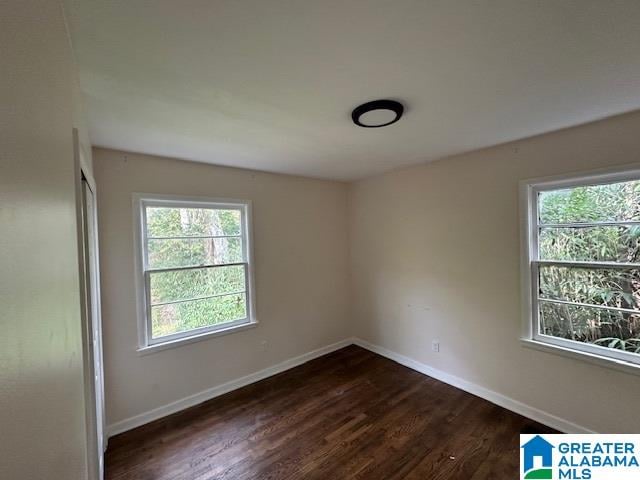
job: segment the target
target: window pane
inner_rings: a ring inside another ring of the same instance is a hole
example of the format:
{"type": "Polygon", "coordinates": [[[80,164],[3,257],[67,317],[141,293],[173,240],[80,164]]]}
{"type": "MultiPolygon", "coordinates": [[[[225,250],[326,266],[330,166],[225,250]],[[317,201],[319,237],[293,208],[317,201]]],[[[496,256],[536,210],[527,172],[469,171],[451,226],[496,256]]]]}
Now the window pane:
{"type": "Polygon", "coordinates": [[[540,306],[540,334],[586,343],[594,344],[604,347],[635,353],[640,353],[640,315],[605,310],[596,308],[557,304],[541,301],[540,306]]]}
{"type": "Polygon", "coordinates": [[[150,272],[150,284],[151,304],[191,299],[201,297],[241,291],[245,291],[245,277],[244,266],[235,266],[204,268],[164,272],[150,272]]]}
{"type": "Polygon", "coordinates": [[[150,268],[163,268],[234,263],[243,262],[242,241],[241,237],[232,237],[228,238],[204,238],[148,240],[148,260],[150,268]]]}
{"type": "Polygon", "coordinates": [[[590,261],[607,261],[631,263],[640,263],[640,226],[633,225],[629,226],[614,226],[571,228],[541,228],[539,236],[539,255],[541,260],[590,261]]]}
{"type": "Polygon", "coordinates": [[[613,307],[640,310],[640,269],[597,269],[551,266],[540,266],[539,270],[540,286],[540,297],[574,302],[613,307]]]}
{"type": "Polygon", "coordinates": [[[239,235],[241,231],[241,214],[240,210],[193,208],[156,207],[146,207],[147,225],[147,237],[203,236],[239,235]]]}
{"type": "Polygon", "coordinates": [[[539,197],[539,215],[541,223],[567,223],[640,220],[640,180],[602,185],[584,186],[546,192],[540,192],[539,197]]]}
{"type": "Polygon", "coordinates": [[[199,328],[212,326],[247,318],[246,301],[246,294],[242,293],[206,299],[152,307],[152,337],[156,338],[199,328]]]}

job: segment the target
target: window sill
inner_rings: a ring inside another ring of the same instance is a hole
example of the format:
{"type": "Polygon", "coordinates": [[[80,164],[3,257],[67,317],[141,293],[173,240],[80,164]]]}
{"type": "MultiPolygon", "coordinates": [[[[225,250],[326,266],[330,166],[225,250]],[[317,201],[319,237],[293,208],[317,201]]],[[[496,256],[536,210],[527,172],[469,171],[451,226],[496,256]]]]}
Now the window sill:
{"type": "Polygon", "coordinates": [[[245,323],[239,325],[235,325],[217,330],[203,333],[189,337],[172,340],[165,342],[138,348],[137,352],[140,356],[144,356],[164,350],[170,349],[193,343],[210,339],[214,337],[222,336],[250,329],[255,327],[259,324],[256,320],[251,322],[245,323]]]}
{"type": "Polygon", "coordinates": [[[568,358],[576,359],[582,361],[602,367],[608,368],[630,374],[640,375],[640,364],[636,364],[629,362],[595,354],[549,344],[534,340],[522,338],[521,343],[524,347],[558,355],[568,358]]]}

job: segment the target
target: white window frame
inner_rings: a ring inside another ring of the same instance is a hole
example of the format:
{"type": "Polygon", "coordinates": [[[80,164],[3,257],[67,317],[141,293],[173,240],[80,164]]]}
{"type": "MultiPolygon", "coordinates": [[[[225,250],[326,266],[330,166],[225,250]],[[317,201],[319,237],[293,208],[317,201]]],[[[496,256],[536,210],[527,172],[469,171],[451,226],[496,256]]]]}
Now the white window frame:
{"type": "Polygon", "coordinates": [[[239,331],[256,326],[258,322],[256,316],[252,221],[252,201],[234,199],[134,193],[133,198],[135,271],[138,333],[138,352],[144,354],[239,331]],[[218,265],[243,265],[245,269],[245,288],[247,299],[247,318],[177,333],[153,339],[151,331],[150,292],[149,278],[151,272],[181,270],[201,267],[182,267],[155,269],[147,268],[147,242],[146,207],[199,208],[228,209],[240,210],[241,216],[243,251],[243,262],[218,265]]]}
{"type": "MultiPolygon", "coordinates": [[[[539,230],[538,205],[538,194],[541,192],[588,185],[595,185],[640,180],[640,165],[636,164],[610,169],[602,169],[585,173],[564,175],[524,180],[520,182],[521,234],[522,341],[524,346],[577,359],[631,373],[640,374],[640,355],[546,335],[539,333],[539,312],[538,303],[539,279],[538,270],[540,265],[581,266],[596,268],[640,268],[640,264],[632,263],[576,261],[540,261],[538,254],[538,234],[539,230]]],[[[590,225],[599,226],[611,224],[606,222],[598,222],[590,225]]],[[[625,224],[640,224],[640,222],[625,222],[625,224]]],[[[570,226],[573,224],[564,224],[561,226],[570,226]]]]}

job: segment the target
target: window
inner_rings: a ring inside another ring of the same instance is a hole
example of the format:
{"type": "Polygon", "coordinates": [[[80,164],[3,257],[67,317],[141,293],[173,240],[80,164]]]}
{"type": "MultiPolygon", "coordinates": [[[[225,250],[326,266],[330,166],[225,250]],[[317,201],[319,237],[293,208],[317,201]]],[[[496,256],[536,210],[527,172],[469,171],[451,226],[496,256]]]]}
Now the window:
{"type": "Polygon", "coordinates": [[[231,200],[211,200],[135,195],[134,200],[138,238],[138,289],[140,344],[142,348],[181,340],[198,338],[220,331],[255,323],[255,314],[253,300],[253,267],[251,259],[250,206],[248,202],[231,200]]]}
{"type": "Polygon", "coordinates": [[[628,171],[615,174],[602,174],[569,179],[565,178],[523,183],[523,205],[526,209],[526,221],[524,237],[526,245],[523,278],[526,327],[525,337],[530,340],[620,362],[640,364],[640,171],[628,171]]]}

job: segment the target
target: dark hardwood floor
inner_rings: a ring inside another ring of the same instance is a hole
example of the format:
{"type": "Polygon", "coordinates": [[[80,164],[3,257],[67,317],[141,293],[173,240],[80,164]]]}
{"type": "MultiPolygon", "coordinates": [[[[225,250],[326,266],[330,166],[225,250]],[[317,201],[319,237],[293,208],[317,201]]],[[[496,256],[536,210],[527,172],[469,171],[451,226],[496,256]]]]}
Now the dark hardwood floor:
{"type": "Polygon", "coordinates": [[[395,479],[437,479],[494,480],[518,478],[519,449],[518,434],[522,431],[552,432],[548,428],[356,346],[350,346],[296,368],[110,439],[106,460],[106,480],[309,479],[337,480],[344,479],[390,480],[395,479]]]}

